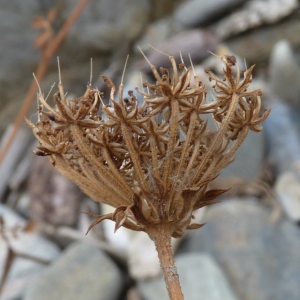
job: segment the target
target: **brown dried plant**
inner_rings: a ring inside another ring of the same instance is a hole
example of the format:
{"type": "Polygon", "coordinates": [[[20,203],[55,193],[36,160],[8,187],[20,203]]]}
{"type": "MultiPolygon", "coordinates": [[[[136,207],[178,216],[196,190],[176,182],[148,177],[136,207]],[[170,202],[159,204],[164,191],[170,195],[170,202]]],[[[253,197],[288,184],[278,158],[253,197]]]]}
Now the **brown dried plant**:
{"type": "Polygon", "coordinates": [[[169,56],[172,66],[172,72],[163,68],[158,69],[150,64],[157,83],[143,83],[147,91],[136,89],[143,97],[143,103],[140,107],[133,91],[128,91],[128,95],[123,95],[123,83],[119,86],[117,102],[115,98],[116,87],[108,77],[102,76],[111,91],[108,105],[103,105],[101,93],[90,85],[82,97],[67,101],[61,81],[59,83],[59,91],[53,97],[57,108],[52,108],[45,100],[40,90],[38,97],[40,102],[38,123],[35,125],[26,120],[39,142],[37,155],[47,155],[56,169],[79,186],[88,195],[95,200],[115,207],[115,212],[99,216],[89,229],[106,219],[114,221],[116,230],[121,226],[134,230],[146,232],[155,243],[168,290],[170,299],[183,299],[171,247],[171,237],[180,237],[188,229],[200,228],[203,224],[192,223],[193,212],[202,207],[215,203],[215,198],[226,191],[222,189],[208,190],[208,184],[218,176],[219,172],[231,162],[235,153],[251,129],[257,132],[262,130],[261,124],[267,117],[270,111],[266,110],[260,116],[261,102],[261,90],[247,90],[252,80],[252,67],[240,73],[235,56],[226,55],[221,58],[224,64],[224,79],[218,79],[210,70],[206,70],[210,80],[214,81],[215,99],[212,103],[206,103],[206,90],[195,74],[193,85],[191,81],[191,70],[186,68],[183,62],[178,67],[173,57],[169,56]],[[217,131],[210,131],[203,115],[211,115],[217,126],[217,131]],[[102,114],[98,113],[102,102],[102,114]]]}

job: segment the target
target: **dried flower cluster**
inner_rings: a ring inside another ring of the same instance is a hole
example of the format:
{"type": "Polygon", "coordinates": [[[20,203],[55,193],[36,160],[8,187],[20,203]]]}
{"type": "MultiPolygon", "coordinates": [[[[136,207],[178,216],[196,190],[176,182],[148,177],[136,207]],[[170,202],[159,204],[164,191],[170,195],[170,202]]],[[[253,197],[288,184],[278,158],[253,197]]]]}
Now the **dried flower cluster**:
{"type": "Polygon", "coordinates": [[[38,155],[49,155],[53,164],[62,174],[79,185],[82,190],[96,201],[108,204],[116,208],[115,213],[102,216],[93,225],[105,219],[110,219],[116,222],[116,229],[122,226],[147,232],[150,227],[168,224],[172,227],[171,236],[180,237],[186,229],[194,229],[201,225],[190,224],[193,212],[202,207],[213,203],[215,197],[224,192],[224,190],[207,191],[208,183],[218,176],[219,172],[231,162],[235,152],[246,136],[249,130],[260,131],[262,121],[268,116],[269,110],[260,115],[260,90],[247,91],[252,79],[252,67],[244,72],[244,79],[240,81],[240,72],[234,56],[224,56],[222,59],[225,65],[223,81],[207,70],[210,80],[215,81],[216,100],[207,105],[205,90],[195,75],[195,85],[191,86],[191,71],[181,64],[182,72],[180,76],[174,59],[170,57],[173,67],[173,75],[166,69],[160,68],[160,75],[155,66],[150,66],[157,81],[155,84],[144,83],[148,93],[137,89],[144,97],[144,103],[140,108],[133,91],[128,91],[128,96],[123,97],[123,85],[119,87],[118,101],[114,101],[115,86],[106,76],[102,77],[111,89],[110,104],[101,106],[105,117],[98,113],[101,102],[101,93],[89,85],[83,97],[68,101],[65,97],[62,84],[59,85],[59,92],[54,95],[55,109],[51,107],[39,93],[40,108],[39,113],[40,117],[36,126],[27,121],[40,143],[38,155]],[[203,114],[211,114],[219,128],[216,132],[209,131],[203,118],[203,114]],[[232,68],[236,66],[236,75],[232,68]]]}
{"type": "Polygon", "coordinates": [[[203,226],[191,222],[195,210],[214,203],[214,199],[226,190],[207,190],[209,184],[233,159],[234,154],[245,138],[249,130],[261,131],[261,124],[269,114],[267,110],[260,116],[261,101],[260,90],[248,91],[252,78],[252,67],[240,73],[235,57],[227,55],[221,58],[225,66],[223,79],[218,79],[211,71],[207,70],[210,80],[214,82],[215,100],[208,104],[206,100],[206,92],[197,76],[193,76],[195,84],[191,84],[191,72],[182,62],[178,68],[173,57],[169,57],[173,68],[172,75],[169,70],[162,68],[158,71],[155,66],[150,65],[156,80],[155,84],[143,83],[143,90],[136,90],[144,96],[143,104],[139,107],[134,91],[128,91],[128,95],[123,96],[123,83],[119,86],[117,102],[115,98],[116,87],[106,76],[102,77],[111,90],[108,106],[101,103],[103,94],[89,85],[84,95],[73,100],[67,101],[60,81],[59,92],[54,95],[55,109],[46,102],[40,91],[39,96],[40,105],[39,119],[36,125],[27,120],[28,124],[41,144],[36,154],[49,156],[56,169],[79,186],[88,195],[95,200],[116,207],[115,213],[99,216],[90,228],[105,219],[115,220],[117,230],[121,225],[134,230],[147,232],[154,241],[162,231],[166,238],[179,237],[188,229],[194,229],[203,226]],[[204,114],[210,114],[219,129],[214,132],[208,129],[204,114]],[[102,105],[102,114],[98,112],[102,105]]]}

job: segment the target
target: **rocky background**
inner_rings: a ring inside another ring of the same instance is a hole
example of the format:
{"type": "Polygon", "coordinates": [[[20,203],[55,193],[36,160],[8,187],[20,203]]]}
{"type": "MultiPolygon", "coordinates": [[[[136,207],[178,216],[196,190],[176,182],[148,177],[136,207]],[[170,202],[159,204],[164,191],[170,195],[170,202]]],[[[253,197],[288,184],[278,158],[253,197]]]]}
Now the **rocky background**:
{"type": "MultiPolygon", "coordinates": [[[[300,163],[300,19],[299,0],[90,0],[69,32],[57,54],[60,58],[63,83],[68,94],[76,97],[83,93],[90,78],[90,58],[93,57],[93,85],[107,93],[105,86],[98,75],[104,74],[118,84],[127,55],[130,55],[125,78],[125,91],[141,84],[140,73],[144,80],[152,80],[148,66],[137,47],[143,50],[153,65],[169,66],[169,57],[151,48],[148,44],[174,57],[179,61],[179,50],[188,66],[191,55],[196,72],[209,87],[203,71],[206,66],[218,73],[222,66],[217,56],[229,53],[237,56],[241,66],[256,64],[254,86],[263,89],[263,106],[273,108],[261,134],[250,134],[238,152],[235,162],[212,184],[222,188],[232,187],[219,203],[200,212],[196,217],[207,223],[202,229],[187,234],[182,240],[175,240],[176,260],[186,300],[268,300],[300,300],[300,163]]],[[[0,166],[0,300],[83,300],[145,300],[168,299],[153,245],[146,235],[129,232],[121,228],[115,235],[110,221],[96,227],[85,237],[85,233],[92,220],[81,211],[104,213],[111,210],[87,198],[79,189],[56,172],[49,164],[47,158],[34,156],[31,152],[36,146],[32,133],[23,125],[0,166]]],[[[49,10],[55,6],[55,17],[46,34],[56,34],[79,0],[15,0],[0,2],[0,132],[2,148],[12,130],[12,125],[21,107],[37,66],[41,58],[41,50],[34,46],[43,46],[43,42],[32,25],[49,18],[49,10]]],[[[46,75],[40,84],[46,95],[58,78],[56,59],[54,54],[46,75]]],[[[36,117],[36,100],[26,116],[34,121],[36,117]]]]}

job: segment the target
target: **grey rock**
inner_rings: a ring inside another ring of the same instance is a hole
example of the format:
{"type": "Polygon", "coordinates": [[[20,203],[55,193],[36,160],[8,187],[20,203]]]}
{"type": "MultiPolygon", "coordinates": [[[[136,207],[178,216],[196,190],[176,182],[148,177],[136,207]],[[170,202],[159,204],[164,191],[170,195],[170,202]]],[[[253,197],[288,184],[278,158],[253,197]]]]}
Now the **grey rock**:
{"type": "MultiPolygon", "coordinates": [[[[235,300],[237,299],[232,292],[228,283],[221,270],[214,260],[210,255],[201,253],[194,253],[192,254],[182,254],[176,257],[176,262],[183,294],[185,299],[190,300],[208,299],[211,300],[235,300]]],[[[150,280],[139,282],[138,286],[141,294],[145,300],[155,300],[159,299],[164,300],[169,300],[166,287],[162,277],[150,280]]]]}
{"type": "Polygon", "coordinates": [[[219,38],[227,38],[231,36],[265,24],[273,24],[277,22],[287,16],[291,14],[298,6],[298,0],[252,0],[253,1],[248,1],[248,3],[240,9],[226,17],[213,26],[219,38]]]}
{"type": "Polygon", "coordinates": [[[263,300],[267,299],[278,300],[286,299],[295,300],[300,298],[299,278],[300,274],[300,231],[298,227],[286,219],[281,219],[278,223],[274,224],[269,221],[270,213],[267,208],[252,198],[246,199],[235,199],[224,201],[208,208],[204,220],[207,224],[202,228],[194,232],[194,236],[185,244],[183,251],[196,252],[203,251],[211,254],[224,271],[236,295],[242,300],[263,300]]]}
{"type": "Polygon", "coordinates": [[[79,188],[72,182],[59,173],[52,165],[47,157],[35,157],[35,158],[29,180],[28,188],[30,196],[30,211],[32,220],[38,223],[46,223],[58,226],[64,225],[65,226],[74,226],[77,222],[82,194],[79,188]]]}
{"type": "Polygon", "coordinates": [[[300,37],[294,33],[300,31],[300,26],[299,15],[297,15],[293,18],[289,18],[279,23],[269,26],[261,27],[255,30],[250,31],[242,35],[237,36],[227,40],[225,44],[235,53],[237,53],[242,57],[246,58],[248,64],[257,64],[261,62],[265,62],[268,60],[274,46],[279,40],[284,39],[290,43],[292,47],[299,47],[300,43],[300,37]]]}
{"type": "Polygon", "coordinates": [[[282,40],[276,43],[272,51],[270,59],[269,76],[269,84],[272,92],[280,98],[300,108],[300,67],[288,41],[282,40]]]}
{"type": "Polygon", "coordinates": [[[94,246],[88,244],[76,243],[67,248],[61,257],[51,266],[35,281],[30,286],[23,300],[55,300],[60,299],[69,300],[117,300],[122,288],[122,282],[121,273],[113,262],[105,253],[100,251],[94,246]]]}
{"type": "MultiPolygon", "coordinates": [[[[218,41],[214,35],[210,32],[206,30],[196,29],[191,30],[186,30],[179,33],[166,40],[162,43],[156,47],[160,50],[158,51],[151,48],[147,54],[149,61],[154,65],[158,67],[165,67],[170,68],[172,67],[168,56],[163,54],[159,52],[160,51],[174,57],[177,63],[181,62],[180,57],[180,53],[181,51],[184,62],[189,66],[189,53],[192,59],[194,65],[206,58],[210,55],[208,51],[216,52],[216,49],[218,45],[218,41]]],[[[147,62],[143,61],[143,65],[139,67],[142,71],[149,71],[150,68],[147,62]]]]}
{"type": "Polygon", "coordinates": [[[264,132],[258,132],[260,133],[250,131],[248,135],[240,147],[236,152],[234,161],[224,169],[221,171],[220,176],[221,178],[230,177],[238,177],[245,180],[253,180],[259,173],[261,171],[264,159],[265,147],[264,132]]]}
{"type": "Polygon", "coordinates": [[[15,199],[16,207],[17,208],[15,208],[17,212],[27,219],[30,219],[30,197],[27,191],[21,193],[20,192],[16,193],[13,192],[9,194],[13,195],[18,194],[15,196],[18,196],[16,200],[15,199]]]}
{"type": "Polygon", "coordinates": [[[214,20],[215,20],[225,13],[229,12],[232,9],[246,2],[245,0],[212,0],[208,1],[204,0],[191,0],[185,2],[177,8],[174,14],[174,18],[181,24],[186,27],[194,27],[200,25],[206,25],[214,20]]]}
{"type": "Polygon", "coordinates": [[[271,104],[272,110],[269,116],[264,123],[264,129],[266,134],[268,150],[270,156],[276,168],[276,172],[280,174],[284,172],[293,170],[300,161],[300,138],[299,134],[300,126],[300,111],[287,103],[282,101],[273,101],[271,104]]]}
{"type": "MultiPolygon", "coordinates": [[[[1,59],[0,78],[0,110],[3,110],[6,105],[17,97],[24,93],[31,79],[30,75],[33,71],[33,66],[39,61],[39,51],[33,47],[33,42],[37,35],[36,31],[31,26],[32,18],[43,13],[41,3],[34,0],[25,0],[23,1],[2,1],[0,13],[0,37],[1,41],[0,54],[1,59]]],[[[0,127],[1,131],[4,129],[0,127]]]]}
{"type": "Polygon", "coordinates": [[[166,16],[172,14],[174,8],[178,6],[178,4],[186,0],[175,0],[177,1],[171,0],[153,0],[151,1],[152,9],[152,15],[153,19],[158,20],[156,19],[161,19],[166,16]]]}
{"type": "Polygon", "coordinates": [[[274,188],[284,211],[290,219],[296,222],[300,221],[300,189],[299,191],[300,182],[300,110],[286,102],[277,100],[272,102],[272,111],[269,117],[265,122],[264,127],[267,135],[268,151],[278,176],[277,177],[274,188]]]}
{"type": "MultiPolygon", "coordinates": [[[[81,48],[88,52],[89,51],[110,51],[116,49],[118,47],[126,45],[138,37],[147,25],[150,17],[151,8],[149,0],[118,0],[113,3],[109,0],[94,0],[89,2],[82,12],[80,17],[70,31],[66,41],[66,46],[68,49],[81,48]]],[[[65,9],[63,13],[63,18],[66,19],[72,8],[79,2],[75,0],[65,0],[65,9]]]]}
{"type": "MultiPolygon", "coordinates": [[[[26,225],[25,220],[8,208],[3,205],[0,205],[0,214],[3,218],[5,223],[5,231],[13,250],[17,252],[50,262],[58,257],[60,251],[57,246],[40,235],[35,231],[29,232],[25,232],[21,230],[16,231],[15,227],[22,228],[26,225]],[[18,232],[15,236],[14,232],[18,232]]],[[[1,300],[12,300],[23,296],[26,289],[33,280],[39,276],[41,272],[45,269],[45,265],[33,260],[17,257],[13,262],[3,289],[1,296],[1,300]]],[[[8,250],[6,242],[0,236],[0,278],[3,272],[8,250]]]]}
{"type": "MultiPolygon", "coordinates": [[[[16,136],[16,137],[12,143],[9,150],[0,166],[0,179],[1,177],[0,186],[0,198],[2,198],[7,189],[10,182],[13,176],[18,163],[24,154],[30,152],[27,150],[33,138],[32,134],[26,127],[21,127],[16,136]]],[[[13,126],[9,126],[6,131],[0,142],[0,149],[4,149],[3,148],[13,130],[13,126]]]]}
{"type": "MultiPolygon", "coordinates": [[[[129,273],[133,279],[138,280],[152,278],[160,274],[160,266],[157,254],[154,243],[150,240],[148,235],[142,232],[136,232],[132,233],[131,232],[130,241],[127,246],[127,250],[128,264],[129,273]]],[[[171,243],[173,251],[176,251],[181,240],[180,238],[178,239],[172,239],[171,243]]]]}
{"type": "Polygon", "coordinates": [[[294,172],[286,172],[282,174],[277,178],[274,189],[276,192],[279,200],[284,210],[290,219],[296,222],[300,222],[300,176],[299,172],[294,172]]]}
{"type": "Polygon", "coordinates": [[[182,26],[179,25],[174,19],[170,17],[165,17],[167,18],[157,20],[152,23],[148,25],[143,34],[136,42],[133,50],[136,52],[139,52],[138,46],[144,51],[148,51],[150,45],[154,47],[159,47],[159,45],[163,43],[168,39],[177,34],[182,30],[182,26]]]}

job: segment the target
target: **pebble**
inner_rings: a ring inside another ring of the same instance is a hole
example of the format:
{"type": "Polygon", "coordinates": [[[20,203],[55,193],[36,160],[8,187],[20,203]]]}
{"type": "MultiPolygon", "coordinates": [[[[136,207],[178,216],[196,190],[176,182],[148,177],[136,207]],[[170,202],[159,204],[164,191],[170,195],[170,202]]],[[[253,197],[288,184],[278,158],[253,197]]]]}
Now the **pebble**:
{"type": "Polygon", "coordinates": [[[171,17],[167,17],[165,18],[157,20],[148,25],[143,34],[135,43],[133,49],[136,53],[140,53],[139,52],[138,46],[144,51],[148,51],[150,45],[154,47],[159,47],[159,45],[163,43],[168,39],[182,31],[182,27],[171,17]]]}
{"type": "MultiPolygon", "coordinates": [[[[20,2],[10,1],[5,1],[1,3],[0,20],[0,32],[1,40],[0,55],[1,59],[0,80],[1,89],[0,90],[0,111],[3,112],[7,107],[17,100],[21,104],[24,97],[24,93],[32,78],[33,66],[40,60],[39,50],[34,48],[33,44],[38,32],[31,28],[31,23],[34,17],[42,14],[41,8],[39,2],[32,0],[25,0],[20,2]]],[[[5,124],[2,116],[6,115],[1,113],[0,119],[1,117],[0,133],[1,134],[3,130],[2,126],[5,124]]],[[[11,118],[9,120],[11,123],[11,118]]]]}
{"type": "MultiPolygon", "coordinates": [[[[113,6],[110,0],[95,0],[89,2],[81,13],[80,17],[73,26],[68,35],[66,42],[66,49],[72,49],[73,54],[80,49],[85,55],[92,51],[111,51],[128,44],[139,36],[148,24],[150,19],[151,7],[149,0],[115,0],[113,6]]],[[[76,0],[67,0],[63,13],[65,20],[78,1],[76,0]]]]}
{"type": "MultiPolygon", "coordinates": [[[[60,252],[59,248],[54,244],[40,235],[34,230],[25,232],[18,230],[17,235],[13,235],[13,228],[17,227],[22,228],[26,225],[26,221],[10,209],[0,203],[0,214],[3,218],[5,223],[5,231],[14,250],[22,254],[26,254],[50,262],[54,260],[59,256],[60,252]]],[[[31,282],[41,274],[46,267],[45,265],[29,259],[17,257],[13,262],[1,295],[1,300],[8,300],[17,299],[24,295],[25,291],[31,282]]],[[[0,278],[2,275],[6,259],[8,248],[6,244],[2,238],[0,238],[0,278]]]]}
{"type": "Polygon", "coordinates": [[[270,114],[264,123],[264,130],[266,134],[266,139],[269,155],[276,169],[276,173],[279,174],[289,171],[294,170],[296,166],[300,163],[300,138],[299,134],[300,126],[300,111],[291,105],[283,101],[277,101],[274,97],[270,105],[272,109],[270,114]]]}
{"type": "Polygon", "coordinates": [[[246,180],[252,180],[256,178],[261,170],[264,161],[265,145],[265,136],[263,132],[258,132],[260,133],[250,131],[246,138],[237,151],[233,162],[220,172],[220,178],[231,177],[237,177],[246,180]]]}
{"type": "Polygon", "coordinates": [[[72,182],[59,173],[52,165],[47,157],[40,157],[36,156],[33,165],[29,180],[28,188],[30,196],[30,200],[31,218],[38,223],[46,223],[58,226],[62,225],[67,226],[75,226],[78,218],[79,211],[82,194],[79,188],[72,182]]]}
{"type": "Polygon", "coordinates": [[[271,213],[264,205],[251,197],[242,199],[236,198],[225,200],[208,208],[204,220],[207,224],[202,228],[194,232],[193,236],[189,239],[181,250],[187,252],[205,252],[211,254],[223,270],[238,298],[245,300],[264,300],[268,299],[277,300],[287,299],[292,300],[300,300],[300,289],[299,285],[300,271],[300,228],[284,217],[275,224],[268,221],[271,213]]]}
{"type": "Polygon", "coordinates": [[[224,42],[234,53],[238,53],[241,57],[245,58],[249,64],[256,64],[264,62],[264,63],[268,60],[274,46],[278,41],[282,39],[286,39],[290,43],[292,47],[299,47],[300,43],[300,37],[294,33],[300,31],[300,24],[299,17],[298,15],[294,18],[289,18],[286,20],[275,24],[271,26],[260,27],[255,30],[253,30],[229,39],[224,42]]]}
{"type": "MultiPolygon", "coordinates": [[[[134,233],[130,242],[128,246],[127,254],[128,260],[129,275],[136,280],[141,280],[158,276],[160,273],[160,266],[159,261],[155,247],[154,243],[150,239],[148,235],[142,232],[134,232],[134,233]]],[[[175,252],[181,242],[181,238],[177,239],[172,238],[171,242],[173,251],[175,252]]]]}
{"type": "Polygon", "coordinates": [[[173,12],[174,8],[178,6],[178,4],[186,0],[175,0],[177,1],[171,0],[163,0],[165,1],[157,0],[153,0],[151,1],[152,9],[152,16],[155,20],[163,18],[165,16],[169,15],[173,12]]]}
{"type": "Polygon", "coordinates": [[[59,299],[68,300],[117,300],[120,295],[122,287],[122,276],[120,271],[109,257],[105,253],[100,251],[94,246],[82,243],[74,243],[66,249],[60,258],[43,272],[38,279],[34,281],[28,289],[26,294],[23,300],[55,300],[59,299]]]}
{"type": "Polygon", "coordinates": [[[288,217],[292,220],[296,222],[300,222],[300,176],[299,171],[295,172],[289,171],[291,172],[286,172],[280,175],[277,179],[274,188],[277,194],[279,200],[282,206],[288,217]]]}
{"type": "MultiPolygon", "coordinates": [[[[147,57],[152,64],[158,67],[162,67],[171,68],[169,56],[174,56],[178,65],[181,61],[180,52],[182,53],[183,60],[188,67],[190,64],[190,56],[194,64],[197,64],[206,58],[211,54],[207,51],[216,52],[218,41],[214,35],[210,32],[206,30],[198,29],[194,29],[192,30],[186,30],[179,33],[166,40],[161,44],[157,46],[158,51],[152,48],[148,48],[147,57]],[[166,55],[162,54],[161,52],[168,54],[166,55]]],[[[149,72],[150,68],[147,62],[143,61],[143,64],[138,68],[142,71],[149,72]]]]}
{"type": "Polygon", "coordinates": [[[300,101],[299,97],[300,93],[300,67],[294,54],[290,44],[287,40],[281,40],[276,43],[273,49],[270,57],[269,72],[269,84],[271,89],[273,93],[281,99],[286,101],[290,103],[299,108],[300,108],[300,101]]]}
{"type": "Polygon", "coordinates": [[[207,25],[232,9],[246,2],[245,0],[212,0],[208,1],[204,0],[189,0],[191,1],[186,1],[178,7],[174,13],[174,18],[181,24],[186,27],[192,27],[204,25],[207,25]]]}
{"type": "MultiPolygon", "coordinates": [[[[107,221],[102,224],[106,240],[108,240],[110,244],[114,246],[121,251],[126,254],[128,269],[130,275],[133,279],[138,280],[156,277],[160,274],[160,266],[155,246],[146,233],[142,232],[133,231],[123,227],[119,228],[115,233],[114,231],[115,223],[107,221]]],[[[101,204],[101,210],[103,214],[106,214],[115,211],[111,206],[101,204]]],[[[173,251],[177,249],[181,239],[172,239],[172,245],[173,251]]]]}
{"type": "MultiPolygon", "coordinates": [[[[209,254],[201,253],[193,253],[191,254],[184,254],[178,255],[175,259],[183,294],[185,299],[190,300],[208,299],[211,300],[237,300],[230,287],[222,271],[213,258],[209,254]]],[[[159,277],[148,281],[142,281],[138,283],[138,288],[144,300],[155,300],[159,299],[164,300],[169,300],[167,290],[163,278],[159,277]]]]}
{"type": "Polygon", "coordinates": [[[250,29],[258,27],[264,24],[273,24],[277,22],[291,14],[298,6],[298,0],[270,0],[266,1],[260,0],[253,0],[247,2],[245,6],[229,15],[215,24],[214,23],[213,27],[218,36],[223,39],[246,31],[250,29]]]}
{"type": "MultiPolygon", "coordinates": [[[[29,152],[28,148],[33,138],[32,133],[25,127],[21,127],[16,136],[16,137],[12,143],[9,150],[6,155],[4,161],[0,165],[0,179],[1,177],[0,186],[0,199],[3,198],[4,194],[7,190],[7,189],[12,177],[13,177],[15,168],[17,168],[17,163],[23,158],[21,157],[25,155],[29,152]]],[[[4,136],[2,137],[0,145],[0,150],[4,146],[13,130],[13,126],[12,125],[7,128],[4,136]]]]}

